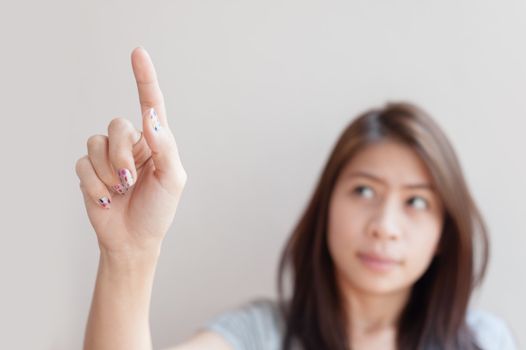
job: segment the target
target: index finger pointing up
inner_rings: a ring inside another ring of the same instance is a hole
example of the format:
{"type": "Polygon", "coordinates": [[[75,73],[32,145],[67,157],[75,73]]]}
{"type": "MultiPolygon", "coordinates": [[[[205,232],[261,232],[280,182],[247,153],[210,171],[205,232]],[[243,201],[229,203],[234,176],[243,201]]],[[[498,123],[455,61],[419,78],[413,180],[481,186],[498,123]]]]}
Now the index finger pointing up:
{"type": "Polygon", "coordinates": [[[184,173],[177,149],[175,139],[168,125],[163,95],[158,84],[156,73],[152,62],[149,55],[141,46],[132,51],[131,58],[133,70],[137,85],[141,109],[143,128],[143,134],[152,153],[152,157],[155,167],[160,177],[165,175],[164,184],[176,181],[184,173]]]}
{"type": "Polygon", "coordinates": [[[141,115],[143,115],[149,111],[153,107],[156,111],[162,125],[167,126],[166,114],[163,96],[157,80],[156,72],[150,57],[146,50],[142,47],[138,47],[133,50],[131,56],[132,66],[137,85],[141,109],[141,115]]]}

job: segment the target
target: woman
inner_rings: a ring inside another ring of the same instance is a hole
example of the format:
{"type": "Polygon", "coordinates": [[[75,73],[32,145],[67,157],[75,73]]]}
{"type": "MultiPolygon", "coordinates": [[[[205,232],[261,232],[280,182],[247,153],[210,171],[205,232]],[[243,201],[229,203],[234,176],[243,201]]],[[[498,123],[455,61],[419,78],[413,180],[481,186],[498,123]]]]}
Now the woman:
{"type": "MultiPolygon", "coordinates": [[[[470,194],[454,151],[443,132],[423,110],[410,103],[390,103],[382,108],[372,109],[357,117],[343,132],[330,155],[311,200],[283,252],[279,272],[279,301],[258,299],[217,316],[184,343],[172,348],[177,350],[324,349],[515,349],[513,337],[504,322],[491,314],[469,309],[470,296],[483,277],[488,257],[488,240],[485,224],[470,194]],[[291,297],[285,297],[286,267],[291,267],[291,297]],[[479,257],[474,248],[477,242],[481,248],[479,257]]],[[[171,224],[187,178],[168,124],[162,96],[151,61],[145,50],[139,47],[132,54],[132,64],[138,87],[143,117],[143,133],[137,132],[129,121],[118,117],[109,124],[108,136],[98,135],[88,139],[88,155],[77,161],[76,168],[89,218],[96,232],[101,253],[98,275],[84,343],[84,349],[151,349],[148,319],[152,282],[164,235],[171,224]]]]}

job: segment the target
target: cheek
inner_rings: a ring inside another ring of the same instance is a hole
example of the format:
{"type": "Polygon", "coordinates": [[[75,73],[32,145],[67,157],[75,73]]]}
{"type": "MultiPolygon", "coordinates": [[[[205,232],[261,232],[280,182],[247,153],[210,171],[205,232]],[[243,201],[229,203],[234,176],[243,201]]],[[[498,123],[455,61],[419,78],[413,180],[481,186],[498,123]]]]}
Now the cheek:
{"type": "Polygon", "coordinates": [[[410,264],[412,271],[416,271],[416,274],[423,274],[431,262],[435,254],[440,237],[441,228],[432,227],[434,228],[425,227],[418,231],[415,230],[408,240],[407,252],[409,253],[407,260],[410,264]]]}
{"type": "Polygon", "coordinates": [[[334,202],[330,208],[329,213],[327,232],[328,246],[331,254],[336,260],[339,255],[347,256],[347,255],[358,247],[362,235],[364,222],[366,214],[351,206],[346,202],[344,206],[342,203],[334,202]]]}

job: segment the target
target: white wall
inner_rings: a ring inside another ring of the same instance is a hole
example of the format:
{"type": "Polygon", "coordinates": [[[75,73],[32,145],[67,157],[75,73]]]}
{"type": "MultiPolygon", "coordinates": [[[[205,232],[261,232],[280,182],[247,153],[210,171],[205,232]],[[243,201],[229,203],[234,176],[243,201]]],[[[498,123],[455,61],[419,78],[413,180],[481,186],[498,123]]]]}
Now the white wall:
{"type": "Polygon", "coordinates": [[[3,231],[1,237],[0,348],[33,349],[79,349],[81,344],[98,262],[96,238],[87,219],[74,170],[75,161],[86,152],[85,141],[92,134],[106,132],[106,125],[116,116],[128,117],[139,127],[140,116],[129,56],[134,46],[145,45],[155,62],[180,151],[189,178],[174,224],[166,239],[154,286],[151,320],[155,349],[177,343],[217,312],[259,296],[274,296],[277,258],[311,191],[335,139],[346,124],[361,110],[400,98],[416,102],[429,111],[446,130],[458,152],[471,187],[492,231],[493,252],[489,274],[476,302],[507,320],[525,347],[526,282],[522,250],[526,245],[524,210],[526,168],[524,128],[526,124],[526,47],[524,43],[526,2],[520,1],[350,1],[270,0],[88,1],[51,0],[0,4],[0,99],[2,107],[1,168],[3,231]]]}

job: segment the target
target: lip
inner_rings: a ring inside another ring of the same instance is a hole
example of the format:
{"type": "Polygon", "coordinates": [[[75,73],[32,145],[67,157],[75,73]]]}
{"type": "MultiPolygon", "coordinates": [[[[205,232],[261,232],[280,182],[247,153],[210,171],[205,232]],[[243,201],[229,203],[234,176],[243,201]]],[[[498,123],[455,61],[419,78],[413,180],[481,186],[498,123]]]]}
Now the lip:
{"type": "Polygon", "coordinates": [[[380,255],[381,254],[372,253],[358,252],[357,256],[364,265],[368,268],[376,272],[387,272],[393,269],[401,264],[401,261],[396,259],[380,255]]]}

